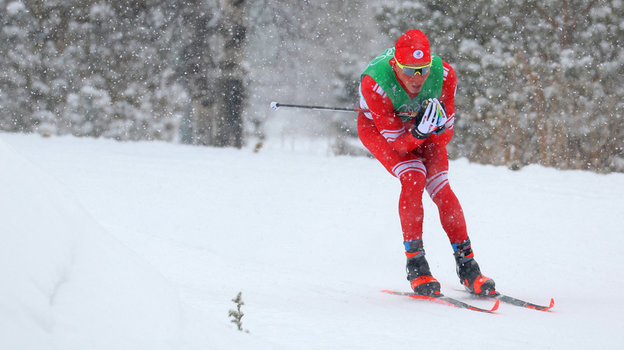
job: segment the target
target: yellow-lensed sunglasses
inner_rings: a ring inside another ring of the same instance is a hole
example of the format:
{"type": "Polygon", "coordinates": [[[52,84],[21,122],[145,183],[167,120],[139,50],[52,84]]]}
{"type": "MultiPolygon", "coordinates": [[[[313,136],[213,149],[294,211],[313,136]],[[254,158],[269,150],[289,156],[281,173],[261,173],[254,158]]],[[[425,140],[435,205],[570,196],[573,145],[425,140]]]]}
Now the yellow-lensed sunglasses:
{"type": "Polygon", "coordinates": [[[414,76],[418,75],[423,76],[429,74],[432,64],[432,62],[424,66],[418,67],[413,67],[401,65],[395,57],[395,61],[397,65],[401,70],[403,73],[409,76],[414,76]]]}

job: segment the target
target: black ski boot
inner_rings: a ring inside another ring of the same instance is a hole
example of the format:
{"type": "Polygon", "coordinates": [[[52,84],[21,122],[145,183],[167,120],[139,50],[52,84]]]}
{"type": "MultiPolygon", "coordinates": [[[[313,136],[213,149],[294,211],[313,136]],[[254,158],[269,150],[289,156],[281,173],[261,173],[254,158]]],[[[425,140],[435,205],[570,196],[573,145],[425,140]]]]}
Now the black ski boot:
{"type": "Polygon", "coordinates": [[[414,241],[405,242],[406,247],[407,263],[406,267],[407,271],[407,278],[410,283],[412,288],[416,294],[428,296],[440,296],[440,284],[432,275],[427,261],[425,257],[425,253],[422,244],[422,240],[416,240],[414,241]]]}
{"type": "Polygon", "coordinates": [[[471,248],[470,240],[469,239],[459,244],[453,244],[454,253],[455,261],[456,259],[457,273],[461,283],[469,292],[479,295],[491,295],[496,294],[494,280],[481,274],[480,268],[477,262],[475,261],[473,252],[471,248]]]}

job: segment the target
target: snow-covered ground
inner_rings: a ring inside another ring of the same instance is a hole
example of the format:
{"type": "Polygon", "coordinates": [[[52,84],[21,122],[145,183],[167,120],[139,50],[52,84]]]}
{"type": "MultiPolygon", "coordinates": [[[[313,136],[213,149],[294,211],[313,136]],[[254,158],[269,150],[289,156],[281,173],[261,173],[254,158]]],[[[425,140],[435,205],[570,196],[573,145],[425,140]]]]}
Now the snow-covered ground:
{"type": "MultiPolygon", "coordinates": [[[[624,230],[624,174],[601,175],[579,171],[558,171],[532,165],[514,173],[506,168],[471,164],[464,160],[451,162],[451,183],[464,207],[475,252],[484,272],[495,279],[501,291],[542,304],[555,297],[554,312],[544,313],[502,304],[497,315],[483,314],[381,293],[382,288],[408,291],[397,208],[399,185],[374,159],[327,156],[321,152],[269,144],[260,151],[204,148],[160,143],[129,143],[68,137],[44,139],[34,135],[0,134],[0,349],[412,349],[419,348],[442,349],[556,349],[619,348],[623,342],[624,272],[621,243],[624,230]],[[231,300],[240,291],[245,302],[242,333],[230,321],[228,311],[236,307],[231,300]]],[[[443,293],[486,307],[492,302],[472,299],[460,289],[450,248],[431,200],[425,198],[425,245],[432,270],[443,285],[443,293]]]]}

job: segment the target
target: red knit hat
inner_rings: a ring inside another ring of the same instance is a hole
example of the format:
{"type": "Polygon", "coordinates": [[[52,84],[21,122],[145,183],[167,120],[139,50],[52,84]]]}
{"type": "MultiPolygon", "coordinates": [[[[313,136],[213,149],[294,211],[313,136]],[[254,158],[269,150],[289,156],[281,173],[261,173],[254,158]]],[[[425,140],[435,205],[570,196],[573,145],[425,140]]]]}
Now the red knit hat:
{"type": "Polygon", "coordinates": [[[415,29],[405,32],[397,41],[396,40],[394,58],[402,65],[414,67],[420,67],[429,65],[431,62],[431,56],[429,42],[423,31],[415,29]]]}

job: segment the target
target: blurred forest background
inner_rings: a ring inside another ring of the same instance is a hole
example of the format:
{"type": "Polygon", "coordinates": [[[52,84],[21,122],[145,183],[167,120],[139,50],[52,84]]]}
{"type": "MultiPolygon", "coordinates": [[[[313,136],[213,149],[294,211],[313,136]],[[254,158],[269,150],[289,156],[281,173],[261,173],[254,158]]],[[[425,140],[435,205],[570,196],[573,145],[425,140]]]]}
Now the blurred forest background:
{"type": "Polygon", "coordinates": [[[269,102],[357,107],[359,76],[370,60],[394,42],[402,32],[417,27],[428,35],[433,50],[456,69],[458,77],[455,135],[449,147],[449,155],[483,163],[519,168],[530,163],[566,169],[587,169],[600,172],[624,171],[624,1],[618,0],[363,1],[249,0],[0,0],[0,49],[0,131],[113,138],[119,140],[160,140],[200,145],[243,147],[279,139],[324,138],[334,154],[366,154],[357,140],[355,114],[291,110],[270,111],[269,102]]]}

